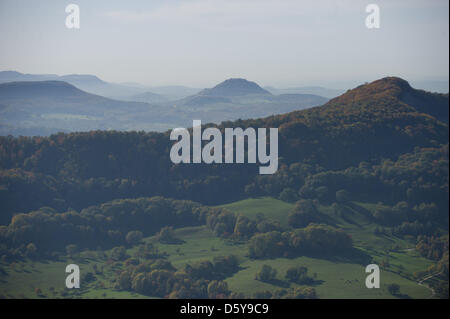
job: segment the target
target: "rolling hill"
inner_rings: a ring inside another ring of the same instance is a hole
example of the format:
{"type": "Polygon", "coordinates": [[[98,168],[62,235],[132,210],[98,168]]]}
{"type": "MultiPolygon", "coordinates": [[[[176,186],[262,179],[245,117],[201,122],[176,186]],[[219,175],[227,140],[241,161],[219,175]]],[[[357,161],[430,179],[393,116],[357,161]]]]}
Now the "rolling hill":
{"type": "Polygon", "coordinates": [[[10,82],[0,84],[0,103],[5,106],[0,110],[2,117],[0,121],[9,127],[1,131],[1,134],[44,135],[61,131],[65,132],[100,129],[120,129],[124,130],[144,128],[149,125],[144,121],[150,112],[156,117],[158,113],[158,108],[145,103],[119,101],[92,94],[85,92],[66,82],[56,81],[30,81],[28,82],[10,82]],[[135,124],[130,128],[130,123],[135,124]]]}
{"type": "Polygon", "coordinates": [[[224,97],[229,96],[233,96],[260,95],[271,95],[271,93],[266,90],[262,89],[257,83],[249,81],[245,79],[237,78],[233,78],[224,81],[221,83],[210,89],[205,89],[199,92],[198,95],[213,96],[222,96],[224,97]]]}
{"type": "Polygon", "coordinates": [[[44,81],[61,81],[69,83],[84,91],[94,94],[114,98],[144,93],[147,89],[136,85],[131,85],[111,83],[102,80],[95,75],[85,74],[73,74],[60,76],[55,74],[25,74],[14,71],[0,71],[0,83],[13,82],[44,81]]]}
{"type": "Polygon", "coordinates": [[[132,82],[118,83],[113,83],[107,82],[94,75],[86,74],[73,74],[60,76],[55,74],[26,74],[15,71],[0,71],[0,83],[13,82],[36,81],[63,81],[69,83],[86,92],[111,98],[129,101],[145,102],[149,103],[160,102],[164,100],[177,100],[198,93],[201,89],[192,88],[181,86],[166,86],[150,87],[137,83],[132,82]]]}
{"type": "MultiPolygon", "coordinates": [[[[177,101],[173,102],[177,107],[190,110],[216,112],[221,115],[222,120],[230,120],[230,114],[235,114],[241,119],[260,117],[303,109],[308,107],[320,105],[328,101],[328,99],[320,96],[308,94],[290,94],[274,95],[262,88],[256,83],[243,79],[238,78],[225,80],[212,88],[205,89],[196,94],[177,101]],[[226,110],[230,110],[228,115],[226,110]]],[[[207,114],[205,114],[207,121],[216,122],[209,119],[207,114]]]]}

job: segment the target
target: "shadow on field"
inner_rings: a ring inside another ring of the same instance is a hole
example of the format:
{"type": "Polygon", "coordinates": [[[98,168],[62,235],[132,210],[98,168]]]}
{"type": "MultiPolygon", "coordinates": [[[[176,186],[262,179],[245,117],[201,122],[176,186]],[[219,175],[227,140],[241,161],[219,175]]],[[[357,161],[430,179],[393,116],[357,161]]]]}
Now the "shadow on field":
{"type": "Polygon", "coordinates": [[[172,238],[172,239],[164,241],[160,241],[160,243],[170,245],[181,245],[185,243],[186,243],[186,241],[178,238],[172,238]]]}
{"type": "Polygon", "coordinates": [[[356,226],[359,228],[363,228],[362,227],[360,224],[353,220],[348,217],[349,216],[344,215],[340,217],[343,219],[341,220],[343,220],[349,224],[356,226]]]}
{"type": "Polygon", "coordinates": [[[374,220],[374,218],[371,212],[365,208],[361,206],[351,202],[350,202],[346,204],[355,211],[364,216],[369,220],[372,221],[374,220]]]}
{"type": "Polygon", "coordinates": [[[332,262],[351,263],[355,263],[363,265],[367,265],[371,263],[373,257],[361,250],[356,248],[352,248],[351,250],[339,253],[339,255],[337,254],[309,254],[306,256],[314,258],[327,260],[332,262]]]}
{"type": "Polygon", "coordinates": [[[309,286],[318,286],[325,282],[324,280],[323,280],[314,279],[310,281],[306,284],[309,286]]]}
{"type": "Polygon", "coordinates": [[[284,288],[288,288],[290,287],[290,283],[282,280],[277,279],[274,279],[270,280],[260,281],[262,282],[274,285],[278,287],[284,288]]]}

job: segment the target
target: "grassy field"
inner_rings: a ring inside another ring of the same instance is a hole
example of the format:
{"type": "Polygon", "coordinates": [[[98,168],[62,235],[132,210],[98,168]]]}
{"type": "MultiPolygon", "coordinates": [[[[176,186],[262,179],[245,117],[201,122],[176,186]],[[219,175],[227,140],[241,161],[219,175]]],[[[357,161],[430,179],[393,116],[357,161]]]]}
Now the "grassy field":
{"type": "Polygon", "coordinates": [[[90,251],[87,251],[80,254],[81,256],[75,260],[63,257],[56,261],[37,262],[31,261],[21,262],[17,262],[11,265],[0,263],[0,267],[2,274],[0,278],[0,296],[8,298],[117,298],[149,298],[138,294],[124,291],[118,291],[114,290],[111,280],[114,276],[113,270],[105,267],[102,275],[96,275],[96,281],[91,283],[87,283],[81,280],[80,289],[66,289],[65,284],[66,274],[65,269],[68,264],[73,263],[77,264],[80,268],[80,275],[89,272],[93,272],[94,265],[100,268],[105,264],[105,259],[98,257],[94,258],[90,257],[83,257],[96,254],[90,251]],[[37,288],[41,292],[36,292],[37,288]]]}
{"type": "Polygon", "coordinates": [[[262,214],[264,218],[278,220],[282,227],[287,227],[288,223],[288,216],[290,211],[294,206],[294,204],[289,203],[278,200],[273,198],[267,197],[262,197],[260,198],[251,198],[228,204],[219,206],[220,207],[226,208],[233,212],[237,214],[241,214],[248,217],[252,219],[256,218],[258,214],[262,214]]]}
{"type": "MultiPolygon", "coordinates": [[[[326,206],[320,207],[321,212],[337,227],[341,228],[351,235],[358,253],[369,257],[377,264],[383,264],[381,271],[381,289],[366,289],[365,284],[365,263],[353,258],[329,259],[322,257],[303,256],[291,259],[281,258],[266,260],[252,260],[247,257],[247,243],[238,243],[220,239],[204,226],[177,229],[175,233],[184,242],[176,245],[159,244],[154,237],[144,238],[145,241],[154,243],[161,251],[167,253],[172,264],[178,268],[203,260],[210,260],[215,256],[236,255],[239,259],[241,270],[226,280],[231,290],[250,296],[257,291],[274,291],[284,287],[284,275],[289,266],[308,266],[310,276],[315,272],[318,280],[314,286],[320,298],[427,298],[432,294],[427,287],[418,285],[413,276],[414,272],[427,269],[432,263],[415,252],[412,243],[399,238],[374,235],[375,226],[367,216],[367,210],[372,208],[371,204],[352,203],[350,211],[344,218],[333,215],[332,210],[326,206]],[[254,279],[256,273],[264,263],[277,269],[278,284],[263,283],[254,279]],[[388,293],[387,286],[392,283],[399,283],[401,295],[395,297],[388,293]]],[[[86,298],[148,298],[139,294],[113,290],[115,273],[122,266],[117,263],[114,267],[105,265],[110,251],[101,252],[85,251],[74,261],[62,256],[58,261],[38,262],[26,261],[9,265],[0,262],[0,295],[9,298],[59,298],[63,297],[86,298]],[[103,271],[96,276],[96,280],[90,283],[82,283],[82,289],[67,292],[65,288],[65,265],[74,262],[80,266],[81,273],[94,272],[94,266],[103,271]],[[40,293],[36,293],[36,288],[40,289],[40,293]]],[[[239,214],[244,214],[250,218],[256,218],[257,214],[262,214],[267,218],[279,220],[281,225],[287,227],[287,216],[293,205],[271,198],[253,198],[221,206],[239,214]]],[[[131,256],[136,248],[131,248],[127,251],[131,256]]]]}
{"type": "MultiPolygon", "coordinates": [[[[248,294],[255,291],[272,290],[280,287],[254,280],[254,275],[264,263],[278,269],[278,279],[282,280],[287,268],[299,265],[308,267],[310,273],[316,273],[318,280],[324,282],[314,286],[320,298],[394,298],[387,290],[387,286],[392,283],[398,283],[401,287],[402,297],[419,298],[426,298],[431,295],[430,290],[417,284],[413,277],[414,272],[426,269],[433,263],[415,253],[413,243],[392,236],[378,235],[373,234],[376,226],[368,216],[368,211],[375,208],[375,204],[367,203],[352,203],[348,207],[348,213],[343,217],[335,216],[330,207],[321,206],[320,210],[327,218],[328,222],[350,234],[358,250],[372,257],[374,262],[378,264],[384,262],[385,267],[381,271],[381,289],[366,289],[365,284],[365,265],[356,263],[307,257],[301,257],[293,259],[280,258],[271,260],[246,260],[241,266],[245,269],[238,273],[228,280],[231,289],[248,294]]],[[[273,198],[265,197],[248,199],[221,206],[227,208],[237,214],[242,214],[254,219],[258,213],[262,214],[267,218],[278,220],[282,226],[287,226],[287,219],[289,212],[293,205],[273,198]]]]}

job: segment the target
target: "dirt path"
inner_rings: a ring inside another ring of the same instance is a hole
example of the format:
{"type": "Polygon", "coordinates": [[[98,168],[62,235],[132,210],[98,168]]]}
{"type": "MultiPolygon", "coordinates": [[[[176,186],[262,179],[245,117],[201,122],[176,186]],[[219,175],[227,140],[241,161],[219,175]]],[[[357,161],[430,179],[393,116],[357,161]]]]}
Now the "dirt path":
{"type": "Polygon", "coordinates": [[[430,295],[427,299],[433,298],[435,296],[435,292],[433,288],[426,284],[424,284],[424,281],[428,280],[434,277],[443,273],[443,271],[430,275],[427,275],[427,276],[418,281],[418,284],[427,288],[431,291],[431,297],[430,295]]]}

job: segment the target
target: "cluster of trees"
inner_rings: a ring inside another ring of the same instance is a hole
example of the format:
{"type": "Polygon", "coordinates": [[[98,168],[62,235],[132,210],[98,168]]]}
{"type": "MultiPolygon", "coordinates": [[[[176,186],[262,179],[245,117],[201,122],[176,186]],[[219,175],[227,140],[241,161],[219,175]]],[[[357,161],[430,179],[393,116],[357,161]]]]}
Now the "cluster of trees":
{"type": "Polygon", "coordinates": [[[436,260],[436,261],[442,259],[447,252],[447,257],[448,259],[449,244],[449,239],[448,235],[440,237],[428,236],[418,236],[418,242],[416,246],[417,251],[423,256],[429,259],[436,260]]]}
{"type": "Polygon", "coordinates": [[[412,223],[416,222],[421,225],[425,223],[432,222],[436,225],[437,221],[441,221],[443,217],[435,203],[422,203],[419,205],[412,205],[403,201],[392,206],[380,203],[378,203],[373,212],[373,217],[378,224],[386,226],[397,226],[407,222],[412,223]]]}
{"type": "Polygon", "coordinates": [[[249,249],[248,253],[251,258],[267,258],[286,257],[313,254],[336,254],[349,251],[353,248],[351,237],[343,231],[327,225],[319,224],[310,224],[307,227],[284,232],[275,231],[254,235],[249,241],[249,249]]]}
{"type": "Polygon", "coordinates": [[[258,280],[264,282],[270,283],[274,281],[276,279],[277,271],[276,269],[271,267],[271,266],[264,264],[261,268],[255,275],[255,280],[258,280]]]}
{"type": "Polygon", "coordinates": [[[126,263],[127,267],[118,274],[116,281],[116,289],[135,291],[145,295],[169,298],[233,298],[242,296],[231,292],[228,288],[227,283],[221,280],[237,271],[239,269],[236,257],[232,256],[225,256],[223,257],[215,257],[213,261],[204,261],[194,265],[186,265],[183,270],[177,270],[171,263],[164,259],[157,259],[126,263]]]}
{"type": "Polygon", "coordinates": [[[380,203],[378,203],[372,213],[375,222],[382,226],[376,228],[375,233],[379,234],[383,233],[388,235],[403,236],[411,236],[416,237],[438,235],[445,229],[445,220],[448,220],[448,216],[444,216],[442,212],[438,208],[435,203],[422,203],[418,205],[412,205],[407,202],[399,202],[392,206],[380,203]]]}
{"type": "Polygon", "coordinates": [[[202,279],[213,280],[224,279],[230,276],[240,270],[239,265],[237,257],[233,255],[228,256],[220,256],[214,257],[212,261],[203,261],[192,265],[188,264],[185,267],[184,271],[191,277],[197,279],[202,279]]]}
{"type": "Polygon", "coordinates": [[[315,203],[311,200],[299,200],[296,204],[293,210],[289,213],[288,220],[288,224],[294,228],[300,228],[308,226],[311,223],[316,223],[321,221],[321,215],[318,210],[315,203]]]}
{"type": "Polygon", "coordinates": [[[93,249],[108,249],[114,247],[115,260],[122,260],[126,246],[138,245],[144,236],[154,235],[162,243],[176,244],[180,242],[174,234],[174,227],[182,227],[206,224],[219,236],[236,240],[249,240],[249,255],[253,258],[260,258],[295,255],[308,253],[346,250],[352,246],[350,237],[344,233],[329,226],[300,223],[298,215],[310,210],[318,214],[314,203],[310,201],[299,201],[290,216],[290,223],[296,228],[307,225],[307,227],[290,231],[283,231],[278,222],[266,219],[250,219],[241,215],[237,216],[227,210],[203,206],[193,202],[154,197],[146,198],[117,200],[84,209],[79,212],[71,211],[60,213],[48,207],[26,214],[15,215],[8,226],[0,226],[0,255],[7,259],[12,259],[24,256],[31,257],[46,256],[56,251],[64,251],[69,255],[74,255],[80,250],[88,248],[93,249]]]}
{"type": "Polygon", "coordinates": [[[175,234],[174,230],[172,226],[165,226],[157,233],[156,237],[159,242],[165,244],[178,244],[182,241],[181,240],[175,236],[175,234]]]}
{"type": "Polygon", "coordinates": [[[415,278],[419,280],[429,276],[433,276],[433,280],[428,280],[428,285],[433,288],[437,297],[443,299],[449,299],[449,260],[448,239],[448,235],[440,238],[427,238],[421,237],[417,246],[417,248],[422,255],[428,258],[436,260],[441,254],[441,258],[434,264],[430,266],[427,270],[414,273],[415,278]]]}
{"type": "Polygon", "coordinates": [[[304,266],[297,266],[295,267],[291,267],[286,271],[285,278],[290,282],[296,283],[302,285],[306,285],[314,283],[316,275],[315,273],[313,277],[308,276],[308,268],[304,266]]]}
{"type": "Polygon", "coordinates": [[[287,289],[278,289],[273,292],[269,291],[257,292],[253,294],[253,298],[260,299],[317,299],[318,297],[316,290],[312,287],[295,287],[287,289]]]}
{"type": "MultiPolygon", "coordinates": [[[[281,199],[290,202],[309,199],[318,201],[325,204],[337,203],[344,204],[353,201],[383,202],[374,215],[376,222],[386,226],[397,226],[404,222],[416,222],[425,223],[430,220],[436,225],[448,223],[448,154],[448,143],[440,147],[424,148],[417,148],[411,153],[403,154],[395,160],[384,159],[379,161],[361,161],[357,167],[348,167],[343,170],[329,170],[325,168],[302,163],[295,163],[288,165],[282,165],[276,174],[269,176],[259,176],[245,189],[249,195],[264,195],[277,196],[281,199]]],[[[310,218],[315,215],[308,209],[310,218]]]]}
{"type": "MultiPolygon", "coordinates": [[[[308,276],[308,268],[303,266],[295,266],[288,269],[285,274],[285,278],[288,284],[291,283],[295,283],[301,285],[309,285],[314,283],[316,274],[312,277],[308,276]]],[[[277,275],[277,269],[274,268],[264,263],[259,271],[255,274],[255,279],[264,282],[271,283],[277,281],[276,277],[277,275]]]]}
{"type": "Polygon", "coordinates": [[[219,237],[241,240],[247,240],[255,234],[258,233],[264,233],[272,231],[281,231],[282,229],[279,222],[274,220],[261,218],[251,219],[243,215],[236,215],[227,210],[216,210],[208,214],[206,221],[207,226],[219,237]]]}
{"type": "MultiPolygon", "coordinates": [[[[89,207],[78,212],[73,210],[63,213],[59,213],[54,209],[47,207],[25,214],[18,214],[14,216],[8,226],[0,226],[0,255],[31,255],[63,250],[69,245],[74,244],[79,249],[89,248],[94,249],[101,248],[105,249],[122,245],[135,245],[139,243],[143,236],[151,236],[166,226],[175,227],[181,227],[205,224],[208,214],[215,214],[216,209],[203,206],[193,202],[168,199],[160,197],[146,198],[117,200],[100,205],[89,207]]],[[[167,232],[167,227],[163,232],[167,232]]],[[[167,239],[167,236],[161,237],[167,239]]]]}
{"type": "Polygon", "coordinates": [[[143,233],[141,231],[135,230],[136,231],[132,231],[128,232],[125,238],[125,240],[131,247],[140,243],[143,237],[143,233]]]}

